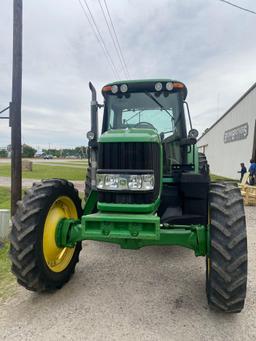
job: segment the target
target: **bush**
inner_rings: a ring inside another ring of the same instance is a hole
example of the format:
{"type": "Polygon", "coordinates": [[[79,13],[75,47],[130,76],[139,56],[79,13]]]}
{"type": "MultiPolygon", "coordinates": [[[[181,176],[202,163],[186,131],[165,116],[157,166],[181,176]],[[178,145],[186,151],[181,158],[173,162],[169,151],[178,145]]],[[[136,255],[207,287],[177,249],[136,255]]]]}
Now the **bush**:
{"type": "Polygon", "coordinates": [[[1,150],[0,151],[0,158],[6,158],[8,155],[7,150],[3,149],[1,150]]]}

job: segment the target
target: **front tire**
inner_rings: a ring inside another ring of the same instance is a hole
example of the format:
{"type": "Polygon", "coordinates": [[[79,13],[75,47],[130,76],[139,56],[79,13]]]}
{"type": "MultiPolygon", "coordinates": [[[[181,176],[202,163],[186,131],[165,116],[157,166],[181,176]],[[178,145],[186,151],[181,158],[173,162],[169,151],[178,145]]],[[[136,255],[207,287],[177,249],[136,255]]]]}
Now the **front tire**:
{"type": "Polygon", "coordinates": [[[246,295],[247,275],[247,242],[246,227],[243,201],[239,189],[233,183],[212,183],[210,193],[210,229],[209,233],[210,251],[206,261],[207,266],[206,273],[206,286],[208,301],[209,305],[221,311],[232,313],[239,313],[243,308],[246,295]]]}
{"type": "Polygon", "coordinates": [[[17,210],[13,218],[13,223],[10,238],[10,256],[12,264],[12,271],[16,277],[19,284],[32,291],[45,291],[57,289],[63,286],[70,278],[74,272],[76,264],[79,260],[79,254],[81,250],[81,243],[77,243],[74,248],[58,248],[55,241],[55,234],[57,225],[60,219],[65,218],[80,218],[82,214],[81,203],[78,192],[70,182],[60,179],[51,179],[42,181],[31,188],[24,197],[23,201],[19,202],[17,210]]]}

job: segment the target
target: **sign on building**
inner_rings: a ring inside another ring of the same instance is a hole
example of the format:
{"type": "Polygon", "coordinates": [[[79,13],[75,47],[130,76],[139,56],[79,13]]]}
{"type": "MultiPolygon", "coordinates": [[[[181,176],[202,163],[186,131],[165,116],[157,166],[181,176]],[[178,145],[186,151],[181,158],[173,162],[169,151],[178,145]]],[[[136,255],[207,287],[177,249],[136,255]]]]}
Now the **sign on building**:
{"type": "Polygon", "coordinates": [[[239,140],[246,139],[248,135],[249,129],[248,123],[244,123],[244,124],[238,126],[234,128],[228,130],[224,132],[224,143],[227,143],[237,141],[239,140]]]}

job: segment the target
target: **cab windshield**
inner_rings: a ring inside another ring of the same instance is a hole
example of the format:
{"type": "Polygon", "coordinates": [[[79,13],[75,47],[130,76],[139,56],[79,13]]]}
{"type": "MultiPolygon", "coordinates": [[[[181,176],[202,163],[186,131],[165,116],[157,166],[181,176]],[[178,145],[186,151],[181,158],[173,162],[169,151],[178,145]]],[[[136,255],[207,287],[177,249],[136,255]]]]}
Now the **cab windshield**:
{"type": "Polygon", "coordinates": [[[107,130],[114,129],[139,128],[144,128],[155,129],[159,134],[163,132],[165,138],[174,134],[180,136],[181,134],[181,111],[179,106],[178,93],[162,92],[140,92],[136,93],[130,93],[119,95],[111,95],[107,96],[106,111],[107,109],[107,130]]]}

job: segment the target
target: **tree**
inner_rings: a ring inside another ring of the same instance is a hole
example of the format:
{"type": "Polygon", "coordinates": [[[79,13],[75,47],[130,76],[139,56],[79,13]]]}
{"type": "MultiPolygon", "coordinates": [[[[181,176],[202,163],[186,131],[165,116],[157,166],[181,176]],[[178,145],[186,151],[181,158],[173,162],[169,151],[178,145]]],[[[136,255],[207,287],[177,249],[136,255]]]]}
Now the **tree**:
{"type": "Polygon", "coordinates": [[[32,147],[28,145],[24,144],[22,146],[22,157],[29,158],[33,158],[36,152],[36,151],[37,150],[32,147]]]}
{"type": "Polygon", "coordinates": [[[0,158],[4,158],[8,157],[8,153],[6,149],[1,149],[0,152],[0,158]]]}
{"type": "Polygon", "coordinates": [[[76,147],[75,150],[75,155],[79,156],[81,158],[86,158],[87,156],[87,147],[83,146],[78,146],[80,147],[76,147]]]}
{"type": "Polygon", "coordinates": [[[53,155],[51,156],[59,158],[61,153],[60,154],[60,150],[54,149],[43,149],[42,151],[47,155],[53,155]]]}

